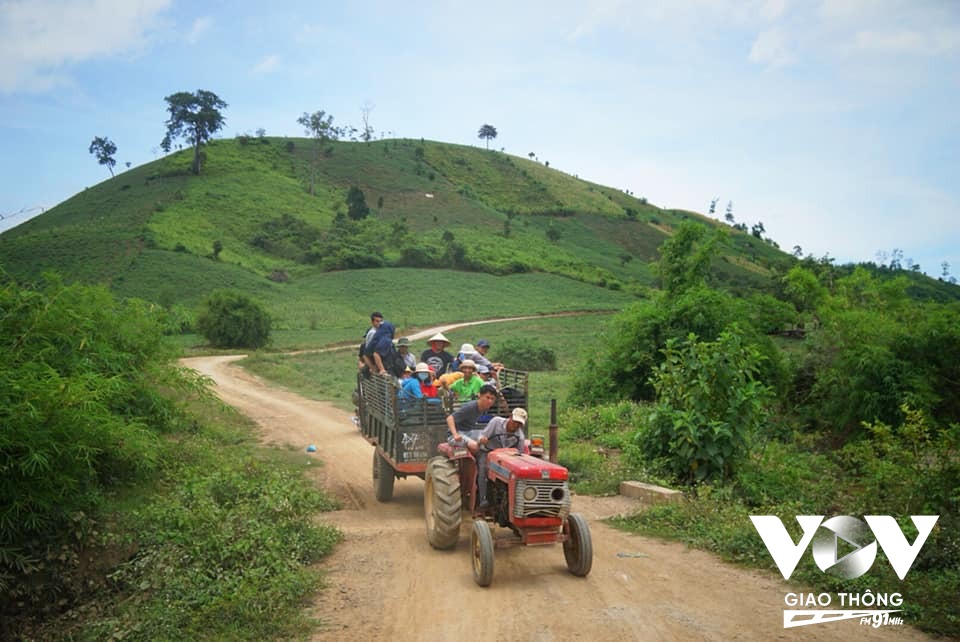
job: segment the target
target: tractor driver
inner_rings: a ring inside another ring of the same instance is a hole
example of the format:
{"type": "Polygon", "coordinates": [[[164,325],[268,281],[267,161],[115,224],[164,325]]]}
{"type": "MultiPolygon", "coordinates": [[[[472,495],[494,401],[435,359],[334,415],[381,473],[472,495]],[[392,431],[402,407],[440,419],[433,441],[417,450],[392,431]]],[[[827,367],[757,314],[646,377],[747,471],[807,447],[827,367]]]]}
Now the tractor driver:
{"type": "Polygon", "coordinates": [[[464,404],[446,418],[447,425],[449,430],[448,441],[451,445],[465,443],[471,452],[477,452],[478,446],[476,439],[479,435],[478,419],[492,407],[498,398],[498,393],[495,385],[485,384],[480,387],[477,399],[464,404]]]}
{"type": "Polygon", "coordinates": [[[491,419],[481,433],[477,441],[481,447],[475,453],[478,471],[478,509],[484,509],[490,506],[486,496],[487,484],[487,452],[499,448],[515,448],[521,454],[526,452],[525,436],[523,430],[527,420],[527,412],[522,408],[515,408],[512,412],[510,418],[498,417],[491,419]]]}

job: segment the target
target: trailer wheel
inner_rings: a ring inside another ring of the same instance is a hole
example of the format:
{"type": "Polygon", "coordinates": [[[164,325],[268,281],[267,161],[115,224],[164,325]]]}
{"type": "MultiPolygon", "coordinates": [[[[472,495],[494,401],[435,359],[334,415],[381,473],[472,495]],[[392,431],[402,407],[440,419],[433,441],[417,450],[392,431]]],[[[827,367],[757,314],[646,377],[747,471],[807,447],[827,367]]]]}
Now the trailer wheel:
{"type": "Polygon", "coordinates": [[[593,557],[591,537],[586,520],[579,514],[574,513],[569,515],[564,525],[564,529],[568,538],[563,544],[564,553],[569,572],[577,576],[584,577],[591,571],[593,557]]]}
{"type": "Polygon", "coordinates": [[[473,576],[475,581],[479,586],[486,587],[490,585],[492,581],[494,566],[494,544],[492,534],[488,523],[483,520],[474,520],[471,536],[471,545],[473,576]]]}
{"type": "Polygon", "coordinates": [[[376,499],[381,502],[389,502],[392,498],[395,478],[395,474],[393,468],[385,458],[380,454],[379,450],[374,448],[372,472],[375,494],[376,499]]]}
{"type": "Polygon", "coordinates": [[[459,475],[456,465],[446,457],[438,456],[429,460],[425,473],[424,510],[428,542],[436,549],[449,549],[455,546],[459,537],[461,521],[461,500],[459,475]]]}

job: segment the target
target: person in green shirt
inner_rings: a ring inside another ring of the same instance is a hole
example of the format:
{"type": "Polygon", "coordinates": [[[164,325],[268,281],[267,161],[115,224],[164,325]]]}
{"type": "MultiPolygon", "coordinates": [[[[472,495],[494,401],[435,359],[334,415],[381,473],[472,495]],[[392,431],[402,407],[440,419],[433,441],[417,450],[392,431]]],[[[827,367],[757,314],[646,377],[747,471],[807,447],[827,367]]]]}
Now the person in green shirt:
{"type": "Polygon", "coordinates": [[[483,379],[476,374],[477,368],[476,363],[470,359],[466,359],[461,362],[459,369],[463,372],[464,377],[454,382],[449,385],[448,389],[455,394],[459,400],[468,400],[476,398],[478,396],[481,386],[485,383],[483,379]]]}

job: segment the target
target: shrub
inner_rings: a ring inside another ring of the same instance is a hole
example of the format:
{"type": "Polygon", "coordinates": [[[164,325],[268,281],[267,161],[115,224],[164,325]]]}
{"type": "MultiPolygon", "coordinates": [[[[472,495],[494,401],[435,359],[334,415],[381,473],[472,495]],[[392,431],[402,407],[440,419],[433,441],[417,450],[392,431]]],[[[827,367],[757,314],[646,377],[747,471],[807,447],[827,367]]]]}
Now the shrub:
{"type": "Polygon", "coordinates": [[[168,307],[161,316],[163,325],[163,331],[165,335],[172,335],[187,334],[192,332],[195,323],[193,312],[180,304],[174,304],[168,307]]]}
{"type": "Polygon", "coordinates": [[[496,360],[502,363],[508,364],[512,367],[520,369],[533,371],[556,370],[557,366],[556,354],[553,350],[542,345],[534,339],[524,338],[512,338],[504,341],[496,353],[496,360]]]}
{"type": "MultiPolygon", "coordinates": [[[[669,339],[683,341],[691,332],[704,341],[713,341],[737,320],[751,317],[748,306],[726,293],[701,285],[690,289],[675,297],[659,296],[632,304],[611,319],[599,336],[599,350],[575,373],[570,401],[579,404],[588,404],[621,399],[653,400],[655,393],[651,378],[664,359],[664,349],[669,339]]],[[[741,324],[736,331],[747,344],[760,351],[764,358],[760,363],[760,380],[778,390],[785,386],[788,376],[782,357],[770,338],[762,335],[751,326],[741,324]]]]}
{"type": "Polygon", "coordinates": [[[48,600],[41,592],[49,589],[49,581],[35,575],[29,581],[8,582],[40,570],[55,548],[69,540],[80,540],[90,523],[87,515],[98,505],[106,488],[137,478],[157,465],[158,432],[168,429],[177,416],[174,407],[155,391],[157,384],[184,388],[189,380],[171,365],[172,355],[163,339],[160,311],[139,300],[117,302],[105,288],[64,284],[48,274],[39,289],[22,289],[11,283],[0,286],[0,493],[0,613],[19,601],[48,600]]]}
{"type": "Polygon", "coordinates": [[[236,291],[226,290],[216,290],[205,301],[204,307],[197,319],[196,327],[214,347],[261,348],[268,342],[271,328],[271,319],[262,306],[246,295],[236,291]]]}
{"type": "Polygon", "coordinates": [[[437,258],[438,251],[432,248],[414,245],[402,248],[398,265],[406,267],[434,268],[439,266],[439,262],[437,258]]]}
{"type": "Polygon", "coordinates": [[[739,334],[725,330],[715,342],[698,342],[693,334],[685,342],[669,341],[665,353],[665,360],[654,376],[653,384],[657,393],[657,401],[650,413],[648,425],[637,434],[638,445],[649,459],[663,459],[671,472],[680,480],[688,482],[730,478],[736,465],[747,453],[749,439],[764,422],[766,412],[764,405],[770,391],[755,379],[762,357],[756,349],[744,343],[739,334]]]}

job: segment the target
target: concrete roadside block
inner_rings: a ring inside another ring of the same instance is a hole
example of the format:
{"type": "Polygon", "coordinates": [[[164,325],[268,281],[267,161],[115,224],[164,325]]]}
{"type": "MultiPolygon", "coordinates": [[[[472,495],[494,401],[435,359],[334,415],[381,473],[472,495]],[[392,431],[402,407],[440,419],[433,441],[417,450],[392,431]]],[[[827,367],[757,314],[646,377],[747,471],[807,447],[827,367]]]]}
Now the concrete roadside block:
{"type": "Polygon", "coordinates": [[[682,491],[670,489],[650,484],[634,481],[621,481],[619,489],[620,494],[629,497],[638,499],[649,504],[658,504],[675,502],[679,502],[683,499],[683,495],[682,491]]]}

